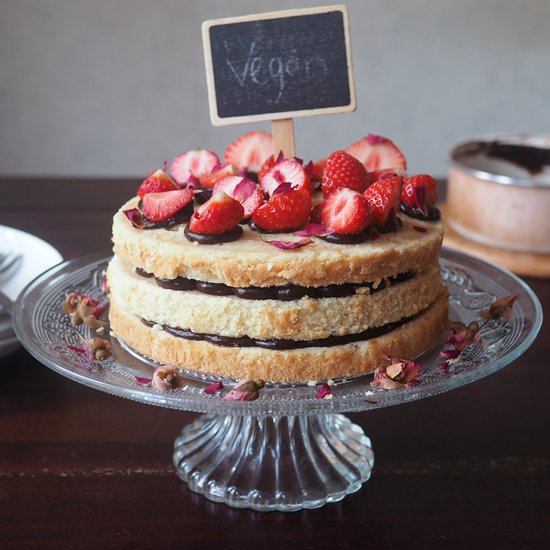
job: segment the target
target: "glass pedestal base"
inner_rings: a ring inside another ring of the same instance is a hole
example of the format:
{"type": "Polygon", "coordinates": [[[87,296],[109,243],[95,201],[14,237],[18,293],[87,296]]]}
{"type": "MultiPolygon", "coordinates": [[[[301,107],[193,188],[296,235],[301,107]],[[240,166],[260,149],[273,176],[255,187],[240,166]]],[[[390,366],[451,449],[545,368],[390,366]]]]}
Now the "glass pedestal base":
{"type": "Polygon", "coordinates": [[[360,489],[362,484],[370,478],[374,457],[370,440],[360,427],[340,413],[315,416],[237,416],[203,415],[185,428],[175,442],[174,462],[179,476],[194,491],[213,501],[223,503],[236,508],[248,508],[259,511],[294,511],[304,508],[318,508],[329,502],[335,502],[360,489]]]}

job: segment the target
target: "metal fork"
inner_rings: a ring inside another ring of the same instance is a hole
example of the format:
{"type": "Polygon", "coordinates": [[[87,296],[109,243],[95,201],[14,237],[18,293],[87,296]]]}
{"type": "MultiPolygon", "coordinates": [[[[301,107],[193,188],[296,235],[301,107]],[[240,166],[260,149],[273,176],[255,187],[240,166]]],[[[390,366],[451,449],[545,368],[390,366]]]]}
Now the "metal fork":
{"type": "MultiPolygon", "coordinates": [[[[4,279],[5,277],[12,276],[17,270],[19,268],[23,258],[21,254],[17,254],[9,251],[5,253],[0,253],[0,279],[4,279]]],[[[14,302],[4,294],[0,288],[0,314],[5,313],[10,315],[12,314],[14,302]]]]}
{"type": "Polygon", "coordinates": [[[13,270],[18,268],[23,258],[21,254],[17,254],[10,251],[4,253],[0,252],[0,278],[13,272],[13,270]]]}

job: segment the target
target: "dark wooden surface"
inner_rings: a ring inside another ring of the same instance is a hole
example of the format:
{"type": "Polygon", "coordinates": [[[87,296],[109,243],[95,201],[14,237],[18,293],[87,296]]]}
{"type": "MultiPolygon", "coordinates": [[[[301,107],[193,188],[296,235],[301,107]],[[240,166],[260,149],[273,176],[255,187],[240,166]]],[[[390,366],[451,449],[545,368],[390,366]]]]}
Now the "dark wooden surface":
{"type": "MultiPolygon", "coordinates": [[[[80,385],[50,371],[22,349],[0,360],[0,548],[219,548],[373,548],[545,548],[550,544],[550,342],[548,327],[544,324],[539,338],[523,356],[499,373],[449,393],[406,405],[351,415],[373,440],[376,458],[374,475],[359,493],[320,509],[287,514],[240,511],[210,502],[188,490],[175,476],[171,463],[172,444],[179,431],[194,415],[126,401],[80,385]]],[[[128,181],[60,180],[5,180],[0,180],[0,223],[31,232],[52,243],[67,259],[110,240],[110,218],[118,206],[135,191],[137,183],[128,181]]],[[[550,316],[550,280],[527,279],[542,301],[546,316],[550,316]]]]}

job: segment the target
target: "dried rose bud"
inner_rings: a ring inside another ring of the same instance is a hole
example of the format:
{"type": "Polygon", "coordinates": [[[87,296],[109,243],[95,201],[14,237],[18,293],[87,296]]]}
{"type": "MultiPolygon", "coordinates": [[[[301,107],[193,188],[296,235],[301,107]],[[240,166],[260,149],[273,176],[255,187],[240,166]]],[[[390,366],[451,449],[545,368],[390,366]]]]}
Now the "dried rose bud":
{"type": "Polygon", "coordinates": [[[227,400],[246,401],[250,401],[258,399],[259,395],[259,390],[265,386],[265,382],[262,380],[255,381],[250,379],[246,379],[236,384],[234,387],[223,399],[227,400]]]}
{"type": "Polygon", "coordinates": [[[388,365],[382,365],[377,368],[374,373],[374,378],[371,384],[374,387],[380,387],[386,389],[396,389],[405,387],[408,388],[412,387],[421,373],[421,366],[418,362],[401,359],[386,357],[387,360],[392,362],[388,365]]]}
{"type": "Polygon", "coordinates": [[[493,302],[490,306],[488,310],[482,310],[480,313],[481,317],[485,319],[497,319],[502,317],[506,318],[510,318],[512,313],[512,308],[515,301],[518,297],[518,293],[514,293],[510,295],[499,299],[493,302]]]}
{"type": "Polygon", "coordinates": [[[99,320],[98,318],[103,312],[105,308],[99,306],[98,302],[89,296],[78,292],[73,292],[68,294],[62,307],[62,310],[70,315],[72,323],[76,325],[83,323],[90,328],[98,328],[105,325],[105,322],[99,320]]]}
{"type": "Polygon", "coordinates": [[[110,357],[112,353],[112,346],[110,341],[97,337],[88,340],[84,340],[86,346],[90,351],[93,358],[98,361],[102,361],[110,357]]]}
{"type": "Polygon", "coordinates": [[[177,388],[183,385],[183,381],[176,367],[166,365],[156,369],[153,375],[152,386],[163,391],[177,388]]]}

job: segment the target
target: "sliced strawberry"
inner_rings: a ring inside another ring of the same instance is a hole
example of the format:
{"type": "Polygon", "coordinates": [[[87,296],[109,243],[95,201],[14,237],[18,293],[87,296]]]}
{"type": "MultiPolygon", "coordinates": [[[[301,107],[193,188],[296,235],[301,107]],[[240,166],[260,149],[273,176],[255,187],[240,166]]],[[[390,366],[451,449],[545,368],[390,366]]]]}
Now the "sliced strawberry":
{"type": "Polygon", "coordinates": [[[310,213],[310,222],[318,224],[322,223],[321,215],[323,206],[325,201],[321,201],[313,206],[310,213]]]}
{"type": "Polygon", "coordinates": [[[143,196],[142,203],[142,213],[148,219],[154,222],[159,222],[167,219],[189,204],[193,198],[193,191],[189,189],[178,190],[174,190],[155,193],[148,193],[143,196]]]}
{"type": "Polygon", "coordinates": [[[368,187],[364,194],[370,208],[374,224],[380,229],[384,229],[390,217],[395,217],[399,211],[400,205],[402,185],[402,176],[390,175],[380,179],[368,187]]]}
{"type": "Polygon", "coordinates": [[[262,165],[258,173],[258,181],[260,181],[265,177],[268,172],[270,172],[274,165],[276,161],[276,160],[273,155],[270,155],[262,165]]]}
{"type": "Polygon", "coordinates": [[[234,176],[238,175],[238,170],[233,166],[229,164],[216,167],[209,173],[199,178],[200,183],[203,187],[208,188],[214,188],[217,183],[224,178],[228,176],[234,176]]]}
{"type": "Polygon", "coordinates": [[[182,154],[176,157],[172,163],[170,171],[173,178],[180,184],[187,183],[191,178],[195,178],[199,179],[204,176],[211,173],[214,168],[220,164],[220,160],[214,152],[206,150],[196,149],[182,154]]]}
{"type": "Polygon", "coordinates": [[[353,156],[361,162],[369,172],[376,171],[394,171],[399,169],[406,170],[406,161],[404,156],[398,147],[389,139],[384,137],[371,134],[368,135],[347,148],[346,152],[353,156]]]}
{"type": "Polygon", "coordinates": [[[243,216],[244,212],[243,206],[236,200],[232,198],[223,191],[218,191],[194,213],[189,222],[189,230],[195,233],[208,234],[221,234],[229,231],[238,225],[243,216]]]}
{"type": "Polygon", "coordinates": [[[437,200],[437,181],[429,175],[425,174],[418,174],[404,179],[401,197],[401,201],[409,206],[423,210],[425,210],[426,204],[435,204],[437,200]]]}
{"type": "Polygon", "coordinates": [[[352,189],[360,193],[364,192],[370,181],[367,171],[363,165],[354,157],[344,151],[336,151],[327,158],[324,168],[322,178],[322,187],[323,195],[326,197],[336,190],[343,187],[352,189]]]}
{"type": "Polygon", "coordinates": [[[321,219],[323,224],[329,227],[339,234],[356,234],[364,231],[370,222],[370,217],[368,205],[364,196],[356,191],[348,188],[338,188],[324,201],[321,213],[321,219]]]}
{"type": "Polygon", "coordinates": [[[282,183],[286,182],[290,183],[292,189],[305,189],[311,192],[310,181],[303,164],[299,160],[280,158],[273,166],[260,180],[260,186],[263,192],[271,196],[274,192],[282,183]]]}
{"type": "Polygon", "coordinates": [[[313,164],[311,176],[311,179],[317,181],[321,181],[324,169],[327,159],[321,159],[313,164]]]}
{"type": "Polygon", "coordinates": [[[224,159],[225,163],[231,164],[239,168],[243,168],[250,172],[258,172],[263,164],[273,152],[273,141],[270,133],[262,131],[252,131],[243,135],[229,145],[224,154],[224,159]]]}
{"type": "Polygon", "coordinates": [[[263,194],[255,183],[248,178],[241,176],[228,176],[219,181],[214,189],[214,193],[220,190],[224,192],[231,197],[240,202],[244,209],[244,214],[243,218],[247,219],[251,217],[259,206],[263,203],[263,194]]]}
{"type": "Polygon", "coordinates": [[[254,224],[261,229],[272,232],[292,231],[301,228],[307,223],[311,207],[311,197],[309,192],[305,189],[291,189],[272,196],[261,206],[255,212],[252,219],[254,224]]]}
{"type": "Polygon", "coordinates": [[[140,198],[149,193],[158,193],[167,191],[178,190],[179,188],[175,182],[162,170],[158,169],[150,175],[144,181],[139,188],[137,193],[140,198]]]}

